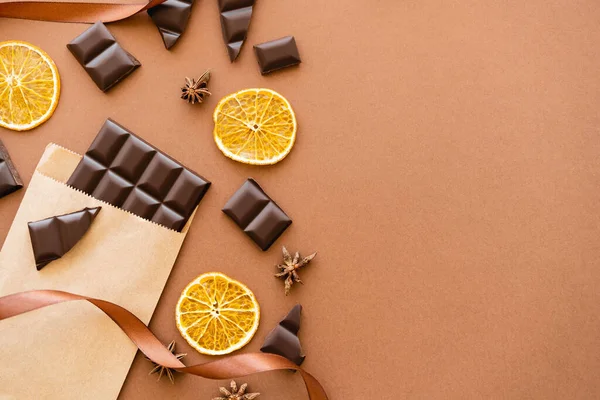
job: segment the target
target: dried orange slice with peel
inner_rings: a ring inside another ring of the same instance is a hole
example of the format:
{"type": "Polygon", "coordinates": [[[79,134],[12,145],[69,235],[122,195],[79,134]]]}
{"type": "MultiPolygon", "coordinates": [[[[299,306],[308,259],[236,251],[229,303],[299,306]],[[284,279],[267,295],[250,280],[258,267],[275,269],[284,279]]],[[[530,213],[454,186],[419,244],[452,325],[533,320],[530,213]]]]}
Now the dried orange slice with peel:
{"type": "Polygon", "coordinates": [[[176,320],[177,326],[183,336],[191,346],[201,353],[211,355],[222,355],[230,353],[243,347],[251,340],[258,328],[260,316],[260,310],[259,305],[252,291],[245,285],[218,272],[212,272],[200,275],[187,286],[182,293],[176,307],[176,320]]]}
{"type": "Polygon", "coordinates": [[[41,49],[29,43],[18,41],[5,41],[0,43],[0,126],[13,130],[22,131],[31,129],[43,123],[51,117],[58,103],[60,92],[60,77],[56,66],[52,59],[41,49]]]}
{"type": "Polygon", "coordinates": [[[214,131],[214,139],[219,149],[229,158],[246,164],[259,165],[268,165],[277,163],[287,156],[293,147],[296,138],[297,124],[294,112],[288,101],[281,94],[269,89],[245,89],[227,96],[220,100],[214,112],[213,119],[215,124],[214,131]]]}

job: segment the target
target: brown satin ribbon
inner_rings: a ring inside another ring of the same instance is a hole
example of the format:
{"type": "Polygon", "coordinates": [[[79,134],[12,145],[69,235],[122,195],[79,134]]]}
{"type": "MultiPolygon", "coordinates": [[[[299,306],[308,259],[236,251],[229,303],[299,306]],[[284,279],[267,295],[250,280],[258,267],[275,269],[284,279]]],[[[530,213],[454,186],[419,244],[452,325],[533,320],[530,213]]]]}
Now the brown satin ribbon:
{"type": "Polygon", "coordinates": [[[18,293],[0,298],[0,321],[31,311],[55,304],[66,302],[85,300],[95,305],[112,319],[148,358],[156,363],[176,370],[180,372],[217,380],[237,378],[256,373],[279,370],[295,370],[299,372],[304,381],[310,400],[328,400],[326,393],[318,381],[311,375],[287,359],[277,355],[261,353],[250,353],[231,356],[210,362],[186,367],[155,337],[145,324],[129,311],[113,303],[106,301],[61,291],[49,290],[38,290],[18,293]]]}
{"type": "Polygon", "coordinates": [[[117,4],[104,2],[100,3],[70,2],[36,1],[0,1],[0,17],[24,19],[58,22],[81,23],[93,23],[98,21],[107,22],[111,22],[121,20],[131,16],[139,12],[155,6],[166,0],[152,0],[147,2],[132,4],[117,4]]]}

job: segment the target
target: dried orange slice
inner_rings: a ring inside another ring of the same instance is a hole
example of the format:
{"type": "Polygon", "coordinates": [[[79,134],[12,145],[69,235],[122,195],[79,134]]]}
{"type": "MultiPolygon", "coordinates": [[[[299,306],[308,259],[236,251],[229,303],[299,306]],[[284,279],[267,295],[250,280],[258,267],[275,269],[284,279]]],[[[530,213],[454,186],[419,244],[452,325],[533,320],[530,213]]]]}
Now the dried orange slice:
{"type": "Polygon", "coordinates": [[[52,59],[41,49],[29,43],[17,41],[0,42],[0,126],[13,130],[22,131],[31,129],[43,123],[51,117],[58,103],[60,92],[60,77],[56,66],[52,59]]]}
{"type": "Polygon", "coordinates": [[[176,307],[176,320],[177,326],[183,336],[191,346],[201,353],[211,355],[221,355],[230,353],[243,347],[251,340],[258,328],[260,316],[260,309],[255,297],[251,290],[243,284],[220,273],[212,272],[199,276],[186,287],[182,293],[176,307]]]}
{"type": "Polygon", "coordinates": [[[218,104],[214,112],[213,119],[215,124],[214,131],[214,138],[218,147],[227,157],[243,163],[257,165],[268,165],[277,163],[287,156],[293,147],[296,138],[297,124],[294,112],[288,101],[280,94],[269,89],[246,89],[224,97],[218,104]]]}

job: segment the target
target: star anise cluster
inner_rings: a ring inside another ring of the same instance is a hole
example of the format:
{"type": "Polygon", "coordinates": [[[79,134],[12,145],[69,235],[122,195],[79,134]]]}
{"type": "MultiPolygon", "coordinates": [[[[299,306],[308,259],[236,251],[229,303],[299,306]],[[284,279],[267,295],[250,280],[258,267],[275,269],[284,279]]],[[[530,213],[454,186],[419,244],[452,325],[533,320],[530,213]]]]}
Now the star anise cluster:
{"type": "Polygon", "coordinates": [[[206,96],[212,95],[207,89],[210,76],[210,71],[207,70],[200,78],[196,79],[185,78],[185,86],[181,89],[182,93],[181,98],[186,100],[192,104],[198,103],[202,103],[206,96]]]}
{"type": "Polygon", "coordinates": [[[293,259],[285,246],[282,247],[284,264],[276,265],[280,272],[274,275],[279,278],[285,278],[285,294],[288,295],[293,284],[297,282],[298,283],[303,284],[298,274],[297,270],[307,265],[313,260],[317,253],[313,253],[307,257],[301,258],[300,254],[296,252],[293,259]]]}
{"type": "Polygon", "coordinates": [[[223,396],[211,399],[214,400],[251,400],[257,398],[261,393],[245,393],[247,386],[247,382],[240,386],[239,390],[238,390],[236,382],[232,380],[230,384],[231,390],[229,390],[224,387],[220,387],[220,391],[223,396]]]}
{"type": "MultiPolygon", "coordinates": [[[[152,363],[154,367],[150,372],[149,375],[151,374],[158,373],[158,377],[157,382],[161,379],[164,374],[168,377],[172,384],[174,383],[174,370],[170,368],[158,364],[146,357],[146,359],[152,363]]],[[[166,347],[170,352],[174,354],[177,359],[180,360],[188,354],[183,353],[179,354],[175,354],[175,341],[173,341],[166,347]]]]}

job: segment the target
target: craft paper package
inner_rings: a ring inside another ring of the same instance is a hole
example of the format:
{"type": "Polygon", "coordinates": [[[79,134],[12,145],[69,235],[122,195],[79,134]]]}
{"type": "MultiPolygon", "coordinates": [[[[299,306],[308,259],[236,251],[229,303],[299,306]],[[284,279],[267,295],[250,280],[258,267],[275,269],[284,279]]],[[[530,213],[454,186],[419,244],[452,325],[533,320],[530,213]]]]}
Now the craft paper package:
{"type": "MultiPolygon", "coordinates": [[[[0,296],[33,289],[56,289],[108,300],[129,309],[145,323],[149,322],[168,278],[193,217],[189,221],[181,233],[165,228],[98,200],[69,187],[65,183],[82,157],[52,143],[46,149],[35,171],[0,254],[0,296]],[[27,222],[97,206],[103,207],[89,230],[72,250],[40,271],[36,271],[27,222]]],[[[0,322],[0,358],[4,367],[0,373],[0,399],[116,399],[136,352],[136,348],[122,331],[103,313],[85,301],[72,304],[57,305],[0,322]]]]}

